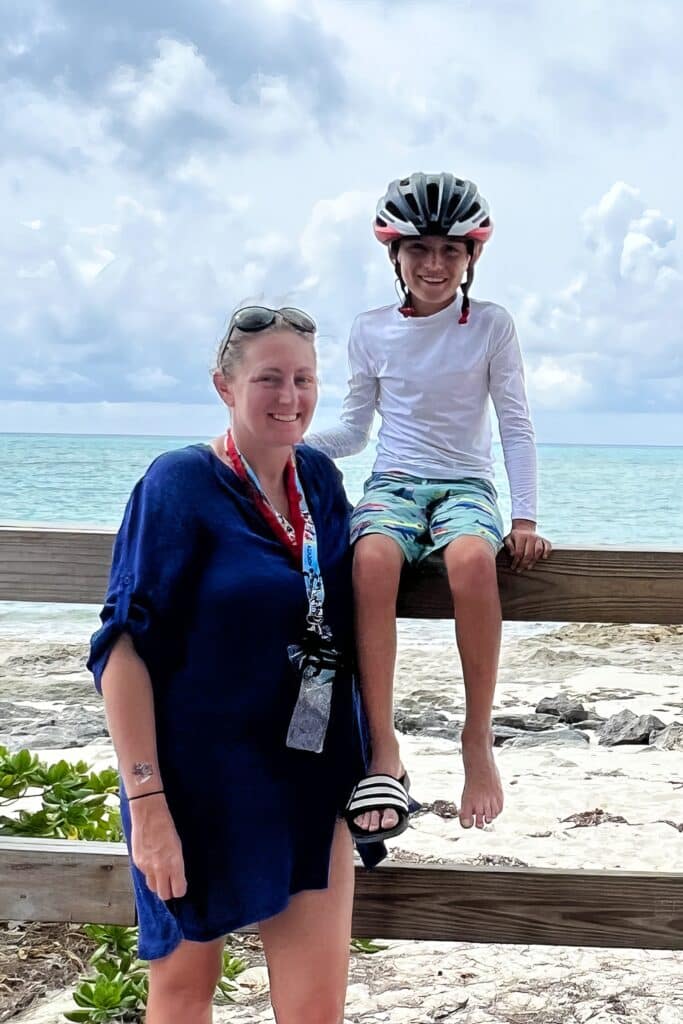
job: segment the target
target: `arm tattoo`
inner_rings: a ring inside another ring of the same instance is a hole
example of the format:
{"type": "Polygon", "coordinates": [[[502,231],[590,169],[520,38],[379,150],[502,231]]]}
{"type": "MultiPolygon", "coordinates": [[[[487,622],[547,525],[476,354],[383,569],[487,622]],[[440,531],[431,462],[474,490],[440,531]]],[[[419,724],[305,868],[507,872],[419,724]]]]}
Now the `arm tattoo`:
{"type": "Polygon", "coordinates": [[[133,764],[132,773],[137,785],[141,785],[147,782],[154,777],[155,773],[151,764],[147,762],[136,762],[133,764]]]}

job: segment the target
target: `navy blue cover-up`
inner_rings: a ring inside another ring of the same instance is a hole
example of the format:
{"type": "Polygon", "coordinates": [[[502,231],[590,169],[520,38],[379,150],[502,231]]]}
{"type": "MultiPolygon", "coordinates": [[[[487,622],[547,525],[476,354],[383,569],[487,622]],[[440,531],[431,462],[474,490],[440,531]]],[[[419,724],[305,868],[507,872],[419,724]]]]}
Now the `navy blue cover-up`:
{"type": "MultiPolygon", "coordinates": [[[[164,454],[154,461],[132,492],[117,538],[101,628],[92,636],[89,665],[98,688],[113,644],[125,630],[149,670],[154,696],[159,764],[168,804],[182,843],[188,886],[187,896],[165,903],[147,888],[143,874],[131,864],[139,922],[139,955],[147,960],[167,955],[182,940],[207,941],[280,912],[296,892],[327,887],[330,849],[335,822],[365,769],[361,714],[353,676],[353,640],[349,506],[338,470],[327,456],[303,444],[296,447],[297,468],[317,530],[320,565],[326,590],[325,615],[337,647],[347,655],[347,666],[335,680],[330,724],[322,754],[288,749],[284,741],[300,683],[287,656],[287,645],[301,641],[308,606],[302,572],[255,508],[242,481],[206,445],[198,444],[164,454]]],[[[367,865],[377,863],[385,853],[381,843],[361,851],[367,865]]],[[[122,792],[122,821],[130,849],[130,819],[126,795],[122,792]]]]}

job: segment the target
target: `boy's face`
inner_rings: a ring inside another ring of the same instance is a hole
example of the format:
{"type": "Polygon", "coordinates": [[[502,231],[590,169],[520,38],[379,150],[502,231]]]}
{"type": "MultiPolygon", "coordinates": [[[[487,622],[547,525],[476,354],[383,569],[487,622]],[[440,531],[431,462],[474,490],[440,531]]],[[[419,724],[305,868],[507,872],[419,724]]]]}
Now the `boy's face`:
{"type": "Polygon", "coordinates": [[[415,311],[419,315],[430,315],[444,308],[452,302],[466,273],[470,258],[465,240],[433,236],[402,239],[396,257],[406,285],[411,294],[415,311]]]}

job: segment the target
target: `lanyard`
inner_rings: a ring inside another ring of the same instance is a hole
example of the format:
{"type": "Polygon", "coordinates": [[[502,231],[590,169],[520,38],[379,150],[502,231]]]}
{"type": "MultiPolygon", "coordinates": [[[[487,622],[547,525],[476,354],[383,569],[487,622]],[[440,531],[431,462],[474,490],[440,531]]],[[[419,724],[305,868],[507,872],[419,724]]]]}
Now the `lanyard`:
{"type": "Polygon", "coordinates": [[[285,478],[291,522],[275,509],[265,493],[256,475],[236,445],[231,431],[227,431],[225,441],[225,453],[236,475],[247,484],[257,508],[277,537],[297,560],[301,557],[301,561],[309,607],[306,619],[308,629],[322,637],[329,637],[329,629],[323,624],[324,586],[319,564],[316,530],[297,471],[293,453],[285,468],[285,478]]]}
{"type": "Polygon", "coordinates": [[[255,473],[237,447],[229,430],[225,439],[225,453],[234,472],[247,486],[251,497],[257,508],[276,536],[298,562],[301,555],[304,527],[298,490],[296,484],[296,470],[293,455],[285,467],[285,485],[288,499],[289,513],[289,520],[274,508],[264,491],[255,473]]]}

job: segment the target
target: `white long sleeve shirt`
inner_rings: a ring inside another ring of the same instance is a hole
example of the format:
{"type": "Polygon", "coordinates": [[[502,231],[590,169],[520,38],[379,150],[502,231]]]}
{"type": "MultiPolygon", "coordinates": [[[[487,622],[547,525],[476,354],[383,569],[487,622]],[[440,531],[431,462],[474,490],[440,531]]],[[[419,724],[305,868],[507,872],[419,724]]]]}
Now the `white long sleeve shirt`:
{"type": "Polygon", "coordinates": [[[472,300],[468,324],[459,325],[461,298],[432,316],[405,318],[395,304],[360,314],[353,323],[349,343],[350,379],[339,425],[305,437],[306,442],[335,459],[357,453],[367,445],[375,412],[381,417],[374,472],[402,471],[417,477],[452,480],[471,477],[494,481],[489,401],[491,397],[497,415],[511,495],[512,517],[536,521],[536,454],[534,433],[527,402],[521,353],[511,314],[495,303],[472,300]]]}

